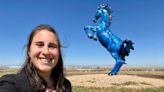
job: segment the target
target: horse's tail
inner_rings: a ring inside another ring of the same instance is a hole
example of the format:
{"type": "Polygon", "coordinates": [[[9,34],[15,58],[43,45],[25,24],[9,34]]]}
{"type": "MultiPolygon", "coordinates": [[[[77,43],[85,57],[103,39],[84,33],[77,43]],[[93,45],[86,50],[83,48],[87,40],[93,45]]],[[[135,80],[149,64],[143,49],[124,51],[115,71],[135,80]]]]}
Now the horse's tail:
{"type": "Polygon", "coordinates": [[[119,51],[119,55],[125,62],[125,56],[129,56],[130,50],[130,49],[134,50],[133,44],[134,44],[131,40],[127,40],[127,39],[123,41],[121,47],[119,51]]]}

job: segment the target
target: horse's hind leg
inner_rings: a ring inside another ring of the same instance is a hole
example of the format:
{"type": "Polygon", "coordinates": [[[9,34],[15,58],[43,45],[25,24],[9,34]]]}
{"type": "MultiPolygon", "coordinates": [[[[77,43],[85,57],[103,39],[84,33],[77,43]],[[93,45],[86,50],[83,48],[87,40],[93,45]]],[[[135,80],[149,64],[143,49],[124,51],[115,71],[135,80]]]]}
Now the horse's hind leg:
{"type": "Polygon", "coordinates": [[[118,66],[118,63],[116,63],[114,67],[112,69],[108,74],[109,75],[116,75],[116,70],[118,66]]]}
{"type": "Polygon", "coordinates": [[[125,62],[119,62],[119,63],[115,71],[116,73],[117,74],[120,70],[122,66],[124,63],[125,62]]]}
{"type": "Polygon", "coordinates": [[[118,61],[117,61],[115,65],[112,69],[110,73],[107,75],[117,75],[124,62],[120,61],[122,62],[118,61]]]}
{"type": "Polygon", "coordinates": [[[115,65],[112,69],[110,73],[107,74],[109,75],[116,75],[119,71],[124,62],[123,63],[122,58],[121,60],[116,52],[115,53],[111,52],[112,58],[113,56],[116,61],[116,64],[115,65]]]}

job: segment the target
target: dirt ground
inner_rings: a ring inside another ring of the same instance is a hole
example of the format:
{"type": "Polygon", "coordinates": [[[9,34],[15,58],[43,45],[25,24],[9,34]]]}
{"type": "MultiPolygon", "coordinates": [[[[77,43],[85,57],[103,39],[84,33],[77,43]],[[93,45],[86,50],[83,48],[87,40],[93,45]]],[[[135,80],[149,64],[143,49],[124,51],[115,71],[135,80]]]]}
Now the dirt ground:
{"type": "Polygon", "coordinates": [[[92,87],[117,87],[115,86],[119,87],[136,88],[140,88],[157,87],[164,86],[164,80],[162,79],[152,78],[148,78],[142,77],[131,75],[123,75],[109,76],[106,74],[90,74],[88,75],[80,75],[68,76],[67,79],[69,79],[71,82],[73,86],[77,86],[92,87]]]}

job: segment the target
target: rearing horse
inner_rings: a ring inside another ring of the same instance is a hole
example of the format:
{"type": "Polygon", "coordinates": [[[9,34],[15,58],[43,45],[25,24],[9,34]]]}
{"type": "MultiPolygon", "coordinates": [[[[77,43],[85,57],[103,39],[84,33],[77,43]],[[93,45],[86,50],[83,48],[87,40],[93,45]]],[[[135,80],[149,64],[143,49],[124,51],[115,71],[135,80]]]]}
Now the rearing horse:
{"type": "Polygon", "coordinates": [[[125,64],[125,56],[128,56],[130,52],[130,49],[134,50],[133,46],[133,42],[130,40],[126,40],[122,41],[119,37],[113,34],[109,28],[111,23],[112,17],[112,12],[111,7],[108,7],[108,5],[100,5],[100,6],[96,12],[93,22],[96,23],[99,18],[99,22],[97,26],[86,26],[84,27],[84,31],[85,31],[89,38],[94,40],[97,41],[97,38],[101,44],[111,53],[112,57],[116,60],[116,64],[115,65],[112,69],[111,72],[108,73],[108,75],[116,75],[119,71],[122,65],[125,64]]]}

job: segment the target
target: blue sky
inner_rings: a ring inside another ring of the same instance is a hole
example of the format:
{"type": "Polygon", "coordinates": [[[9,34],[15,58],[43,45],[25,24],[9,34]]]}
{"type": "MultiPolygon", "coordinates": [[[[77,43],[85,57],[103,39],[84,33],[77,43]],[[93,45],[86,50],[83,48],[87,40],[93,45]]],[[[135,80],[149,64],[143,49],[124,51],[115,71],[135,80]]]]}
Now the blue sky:
{"type": "Polygon", "coordinates": [[[128,65],[142,65],[147,66],[151,65],[158,66],[164,66],[164,49],[163,51],[164,44],[163,37],[164,31],[164,0],[1,0],[0,3],[0,52],[0,65],[22,65],[24,61],[25,57],[25,50],[24,45],[26,44],[28,35],[34,27],[40,24],[49,24],[53,26],[57,31],[59,33],[60,39],[63,45],[67,46],[67,48],[62,48],[63,56],[65,65],[111,65],[115,64],[115,60],[111,56],[109,52],[98,42],[92,40],[87,37],[83,29],[84,26],[89,25],[96,25],[92,23],[92,19],[99,4],[108,2],[111,6],[113,10],[113,17],[111,27],[111,31],[115,34],[119,36],[122,40],[129,39],[136,43],[134,45],[135,50],[131,52],[129,57],[126,58],[128,65]]]}

